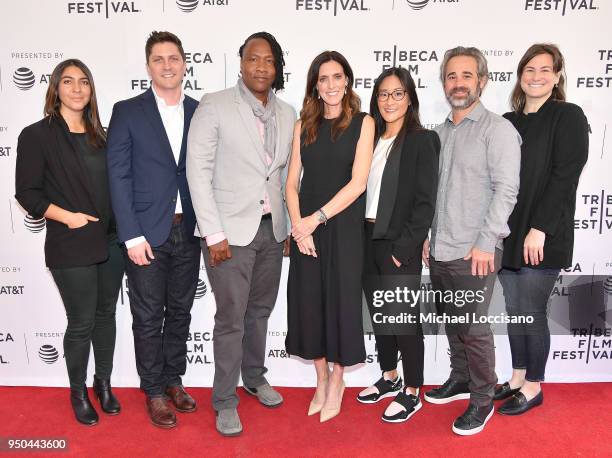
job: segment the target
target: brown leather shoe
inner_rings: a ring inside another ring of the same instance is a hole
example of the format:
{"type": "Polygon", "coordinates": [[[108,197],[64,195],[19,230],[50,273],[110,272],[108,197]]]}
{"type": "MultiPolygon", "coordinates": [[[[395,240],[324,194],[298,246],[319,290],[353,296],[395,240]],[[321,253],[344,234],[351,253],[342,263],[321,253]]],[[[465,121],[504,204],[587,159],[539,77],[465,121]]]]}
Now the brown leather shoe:
{"type": "Polygon", "coordinates": [[[175,427],[177,423],[175,413],[168,405],[166,401],[163,397],[152,397],[154,398],[147,397],[146,403],[147,409],[151,422],[156,426],[167,429],[175,427]]]}
{"type": "Polygon", "coordinates": [[[195,400],[187,393],[182,385],[178,385],[166,388],[166,394],[170,399],[174,405],[177,411],[184,413],[194,412],[197,408],[195,400]]]}

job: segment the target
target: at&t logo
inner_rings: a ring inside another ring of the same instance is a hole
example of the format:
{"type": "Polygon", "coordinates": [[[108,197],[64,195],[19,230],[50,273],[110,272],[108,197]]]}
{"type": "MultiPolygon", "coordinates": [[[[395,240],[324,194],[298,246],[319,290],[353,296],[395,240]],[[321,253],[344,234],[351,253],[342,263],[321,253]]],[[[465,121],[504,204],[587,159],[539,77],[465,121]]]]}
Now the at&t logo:
{"type": "Polygon", "coordinates": [[[59,354],[57,350],[54,346],[48,344],[44,344],[46,345],[41,346],[38,352],[39,357],[44,363],[48,364],[52,364],[56,362],[59,358],[59,354]]]}
{"type": "Polygon", "coordinates": [[[46,223],[46,219],[43,217],[39,219],[35,219],[34,217],[29,214],[27,214],[24,220],[24,225],[30,232],[37,233],[41,232],[45,227],[46,223]]]}
{"type": "Polygon", "coordinates": [[[406,2],[411,9],[417,11],[419,11],[423,9],[430,3],[457,3],[460,1],[458,0],[406,0],[406,2]]]}
{"type": "MultiPolygon", "coordinates": [[[[186,13],[190,13],[196,10],[201,0],[176,0],[176,4],[179,10],[186,13]]],[[[203,7],[210,6],[229,6],[229,0],[202,0],[201,3],[203,7]]]]}
{"type": "Polygon", "coordinates": [[[33,72],[28,68],[24,67],[20,67],[14,72],[13,77],[13,81],[17,88],[23,91],[29,90],[34,86],[35,82],[35,76],[33,72]]]}
{"type": "Polygon", "coordinates": [[[197,285],[197,286],[195,294],[195,299],[199,299],[205,296],[207,289],[206,283],[202,280],[198,278],[197,285]]]}

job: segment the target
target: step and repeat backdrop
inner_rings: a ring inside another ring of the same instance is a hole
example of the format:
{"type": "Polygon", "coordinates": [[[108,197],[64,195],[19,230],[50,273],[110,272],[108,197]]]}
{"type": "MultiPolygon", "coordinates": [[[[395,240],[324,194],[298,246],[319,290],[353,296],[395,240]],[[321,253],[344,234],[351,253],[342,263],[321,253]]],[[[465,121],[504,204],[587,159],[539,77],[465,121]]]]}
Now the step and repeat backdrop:
{"type": "MultiPolygon", "coordinates": [[[[612,339],[611,335],[612,267],[612,76],[612,3],[607,0],[154,0],[109,1],[24,0],[0,2],[0,21],[3,31],[0,46],[0,385],[68,386],[62,344],[66,321],[61,299],[43,260],[45,221],[29,217],[13,198],[17,138],[22,128],[40,119],[50,74],[55,65],[70,56],[84,60],[94,75],[103,125],[108,125],[113,103],[145,91],[150,84],[145,67],[144,41],[152,30],[171,30],[182,39],[187,56],[184,91],[195,98],[236,84],[239,71],[238,48],[249,34],[263,29],[274,34],[284,49],[286,90],[278,95],[300,111],[308,65],[321,50],[335,49],[346,55],[356,75],[354,85],[367,111],[375,77],[386,67],[400,65],[410,69],[418,86],[422,121],[430,128],[442,121],[449,112],[438,76],[444,50],[457,45],[478,46],[488,58],[490,75],[482,100],[488,108],[500,114],[509,110],[508,98],[516,79],[515,69],[522,54],[534,42],[553,42],[560,46],[567,60],[567,98],[583,108],[590,123],[590,153],[577,193],[575,224],[576,239],[573,266],[562,274],[553,292],[554,320],[560,330],[553,337],[547,373],[548,382],[612,381],[612,339]]],[[[187,386],[211,386],[214,368],[212,334],[215,300],[203,266],[198,281],[188,346],[187,386]]],[[[278,299],[269,324],[267,359],[270,382],[283,386],[311,386],[314,381],[312,364],[289,356],[285,353],[287,259],[278,299]]],[[[127,279],[123,282],[117,309],[117,340],[113,384],[120,386],[138,386],[132,338],[127,279]]],[[[449,371],[448,342],[444,335],[426,335],[426,384],[444,381],[449,371]]],[[[347,370],[348,385],[367,385],[379,376],[374,337],[366,335],[367,363],[347,370]]],[[[496,335],[498,376],[504,380],[512,370],[506,335],[496,335]]],[[[498,286],[494,301],[503,300],[498,286]]]]}

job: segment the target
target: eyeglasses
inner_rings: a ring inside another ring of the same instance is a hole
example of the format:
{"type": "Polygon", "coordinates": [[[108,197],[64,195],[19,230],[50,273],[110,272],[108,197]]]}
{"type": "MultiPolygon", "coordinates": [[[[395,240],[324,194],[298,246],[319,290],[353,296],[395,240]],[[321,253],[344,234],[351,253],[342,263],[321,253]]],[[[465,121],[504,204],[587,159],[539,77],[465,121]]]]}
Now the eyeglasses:
{"type": "Polygon", "coordinates": [[[398,101],[400,101],[404,99],[407,93],[407,91],[398,89],[390,93],[388,92],[378,92],[377,97],[378,101],[383,102],[384,102],[388,100],[389,96],[391,96],[393,100],[398,101]]]}

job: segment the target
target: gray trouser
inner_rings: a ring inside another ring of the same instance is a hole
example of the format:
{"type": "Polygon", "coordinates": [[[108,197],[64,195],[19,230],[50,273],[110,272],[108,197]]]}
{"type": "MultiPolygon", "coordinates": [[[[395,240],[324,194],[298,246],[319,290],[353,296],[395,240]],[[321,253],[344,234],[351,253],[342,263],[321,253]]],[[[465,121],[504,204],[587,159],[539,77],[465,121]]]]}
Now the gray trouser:
{"type": "Polygon", "coordinates": [[[217,307],[213,335],[213,344],[215,367],[212,398],[213,408],[217,411],[230,408],[236,408],[238,404],[236,389],[241,371],[244,385],[251,387],[257,387],[267,382],[264,375],[268,370],[264,367],[268,319],[276,302],[282,266],[283,243],[275,242],[271,220],[262,220],[254,240],[247,246],[229,246],[233,257],[212,268],[209,264],[209,255],[205,240],[202,244],[203,256],[217,307]]]}
{"type": "MultiPolygon", "coordinates": [[[[488,406],[492,401],[497,378],[495,371],[495,351],[493,334],[489,324],[475,324],[459,328],[446,325],[450,349],[450,358],[451,370],[450,379],[459,382],[468,382],[470,393],[470,402],[479,407],[488,406]]],[[[465,260],[461,259],[445,262],[440,261],[430,258],[430,273],[432,285],[435,290],[449,291],[468,290],[484,290],[484,301],[474,310],[481,315],[487,314],[497,274],[501,264],[502,251],[496,249],[495,256],[495,272],[482,279],[471,275],[471,260],[465,260]]],[[[453,304],[446,304],[445,307],[438,306],[438,312],[452,313],[453,304]]]]}

